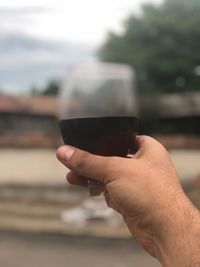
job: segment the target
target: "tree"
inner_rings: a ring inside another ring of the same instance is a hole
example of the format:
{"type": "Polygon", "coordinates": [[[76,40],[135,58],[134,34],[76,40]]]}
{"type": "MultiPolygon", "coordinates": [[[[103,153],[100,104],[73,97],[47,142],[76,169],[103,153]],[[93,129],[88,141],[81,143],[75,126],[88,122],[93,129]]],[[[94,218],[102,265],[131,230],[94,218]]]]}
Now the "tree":
{"type": "Polygon", "coordinates": [[[182,92],[190,90],[200,90],[200,54],[199,50],[200,36],[200,0],[165,0],[162,5],[156,6],[149,4],[143,6],[142,15],[132,15],[128,17],[124,23],[124,28],[123,33],[119,34],[110,32],[105,42],[98,52],[99,57],[104,61],[109,62],[126,63],[133,67],[136,71],[137,75],[138,86],[141,92],[182,92]]]}
{"type": "Polygon", "coordinates": [[[30,94],[34,96],[40,95],[41,94],[41,90],[38,88],[36,87],[38,86],[33,85],[30,90],[30,94]]]}
{"type": "Polygon", "coordinates": [[[56,80],[50,80],[44,88],[39,88],[35,86],[34,85],[31,89],[31,94],[34,95],[57,95],[60,89],[60,82],[56,80]]]}
{"type": "Polygon", "coordinates": [[[43,95],[57,95],[59,91],[60,87],[60,83],[59,82],[55,80],[52,80],[48,82],[48,83],[42,92],[43,95]]]}

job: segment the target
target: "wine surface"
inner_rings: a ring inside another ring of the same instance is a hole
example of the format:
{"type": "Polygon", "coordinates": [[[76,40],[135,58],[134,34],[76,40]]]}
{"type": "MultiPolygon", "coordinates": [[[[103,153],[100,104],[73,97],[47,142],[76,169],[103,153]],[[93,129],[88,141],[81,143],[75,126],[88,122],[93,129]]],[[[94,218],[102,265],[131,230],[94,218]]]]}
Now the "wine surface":
{"type": "Polygon", "coordinates": [[[60,128],[64,143],[98,155],[109,156],[118,156],[125,157],[129,154],[133,154],[137,151],[136,138],[138,123],[136,117],[98,117],[94,118],[85,118],[69,119],[60,121],[60,128]]]}

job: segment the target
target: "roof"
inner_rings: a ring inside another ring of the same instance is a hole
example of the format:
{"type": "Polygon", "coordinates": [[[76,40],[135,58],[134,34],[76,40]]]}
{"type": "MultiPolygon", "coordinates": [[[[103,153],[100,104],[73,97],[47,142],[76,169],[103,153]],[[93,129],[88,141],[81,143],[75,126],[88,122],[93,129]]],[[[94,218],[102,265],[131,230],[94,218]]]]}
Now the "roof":
{"type": "Polygon", "coordinates": [[[10,112],[21,113],[21,112],[30,114],[45,115],[50,115],[57,116],[58,110],[58,100],[56,96],[14,96],[0,95],[0,112],[10,112]]]}
{"type": "Polygon", "coordinates": [[[20,111],[20,106],[17,99],[14,97],[3,95],[0,94],[0,112],[15,112],[20,111]]]}
{"type": "MultiPolygon", "coordinates": [[[[21,113],[41,115],[45,115],[58,116],[58,98],[55,96],[11,96],[0,94],[0,112],[21,113]]],[[[168,117],[170,118],[175,117],[196,116],[200,116],[200,93],[196,92],[196,93],[169,94],[163,94],[159,96],[157,100],[159,105],[159,113],[161,117],[168,117]]],[[[149,104],[149,97],[145,97],[143,104],[149,104]]]]}

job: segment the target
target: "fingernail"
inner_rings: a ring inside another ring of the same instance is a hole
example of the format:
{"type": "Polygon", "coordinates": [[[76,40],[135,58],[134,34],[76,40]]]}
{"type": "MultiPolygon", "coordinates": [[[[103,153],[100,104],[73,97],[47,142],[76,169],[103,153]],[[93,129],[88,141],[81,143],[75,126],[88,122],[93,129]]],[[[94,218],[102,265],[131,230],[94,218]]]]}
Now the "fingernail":
{"type": "Polygon", "coordinates": [[[65,157],[66,160],[70,160],[70,159],[74,153],[75,151],[75,149],[69,146],[69,147],[66,148],[65,157]]]}

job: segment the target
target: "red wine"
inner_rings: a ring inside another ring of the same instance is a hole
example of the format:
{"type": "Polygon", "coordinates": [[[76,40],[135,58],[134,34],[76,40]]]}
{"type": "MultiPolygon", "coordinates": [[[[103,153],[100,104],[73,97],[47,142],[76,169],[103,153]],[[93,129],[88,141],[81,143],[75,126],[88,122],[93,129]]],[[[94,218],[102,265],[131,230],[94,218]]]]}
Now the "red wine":
{"type": "Polygon", "coordinates": [[[63,139],[65,144],[70,145],[95,154],[106,156],[118,156],[125,157],[129,154],[134,154],[137,150],[136,140],[137,126],[137,119],[134,117],[98,117],[96,118],[81,118],[64,120],[60,121],[60,128],[63,139]]]}

